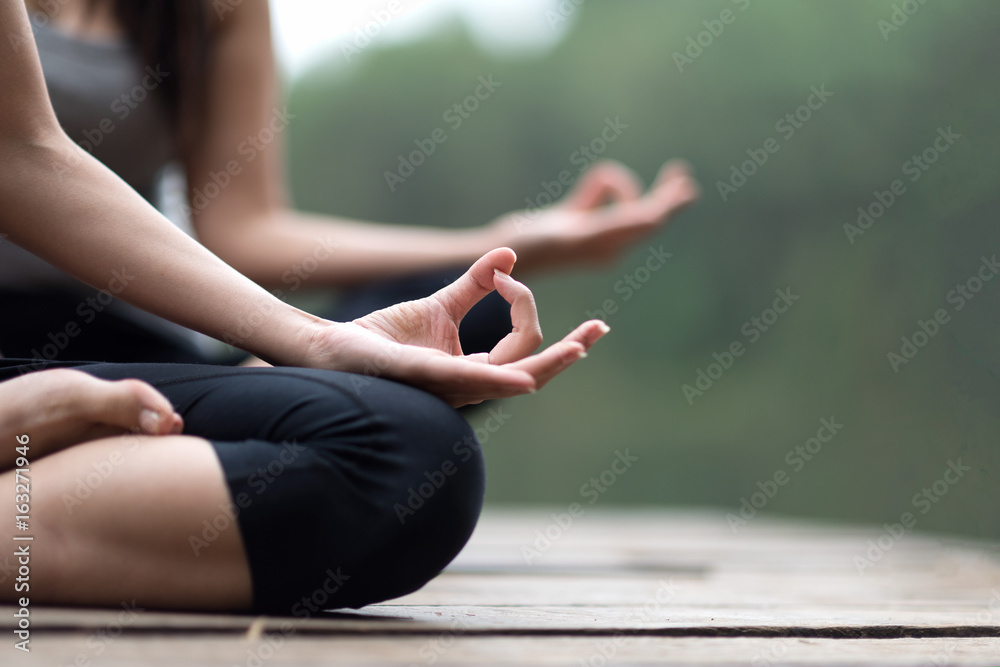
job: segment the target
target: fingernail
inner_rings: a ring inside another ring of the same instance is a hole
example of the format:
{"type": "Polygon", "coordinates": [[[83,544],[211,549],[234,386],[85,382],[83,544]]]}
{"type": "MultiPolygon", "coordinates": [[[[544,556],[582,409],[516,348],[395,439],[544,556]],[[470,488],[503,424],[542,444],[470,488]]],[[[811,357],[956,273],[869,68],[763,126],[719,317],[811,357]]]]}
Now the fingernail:
{"type": "Polygon", "coordinates": [[[501,269],[495,268],[495,269],[495,275],[498,276],[506,276],[508,275],[500,270],[501,269]]]}
{"type": "Polygon", "coordinates": [[[602,335],[608,333],[612,330],[611,329],[605,322],[601,321],[599,323],[599,330],[601,331],[602,335]]]}
{"type": "Polygon", "coordinates": [[[588,352],[584,351],[582,351],[578,353],[578,359],[584,359],[588,357],[589,356],[588,352]]]}
{"type": "Polygon", "coordinates": [[[158,429],[161,418],[159,414],[149,409],[144,409],[141,411],[139,421],[142,431],[148,434],[154,434],[158,433],[158,429]]]}

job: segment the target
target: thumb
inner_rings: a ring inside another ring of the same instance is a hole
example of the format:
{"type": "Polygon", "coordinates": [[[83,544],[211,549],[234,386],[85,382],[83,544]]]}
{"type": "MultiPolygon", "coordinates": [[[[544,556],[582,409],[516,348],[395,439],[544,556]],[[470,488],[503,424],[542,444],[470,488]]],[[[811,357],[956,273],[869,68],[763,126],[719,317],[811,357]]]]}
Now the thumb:
{"type": "Polygon", "coordinates": [[[491,251],[475,262],[472,267],[454,282],[440,290],[434,295],[445,307],[450,316],[457,324],[473,306],[495,289],[494,278],[497,270],[508,275],[513,268],[516,258],[514,251],[508,248],[500,248],[491,251]]]}
{"type": "Polygon", "coordinates": [[[591,210],[613,202],[624,201],[634,201],[642,195],[642,183],[635,173],[620,163],[613,161],[602,161],[589,168],[579,179],[560,205],[573,210],[591,210]]]}

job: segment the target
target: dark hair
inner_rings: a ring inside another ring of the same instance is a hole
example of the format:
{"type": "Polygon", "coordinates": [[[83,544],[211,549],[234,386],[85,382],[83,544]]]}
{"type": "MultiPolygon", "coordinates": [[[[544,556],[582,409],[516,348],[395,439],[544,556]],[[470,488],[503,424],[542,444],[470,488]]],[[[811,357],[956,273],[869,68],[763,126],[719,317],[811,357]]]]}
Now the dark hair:
{"type": "MultiPolygon", "coordinates": [[[[109,0],[116,17],[121,24],[129,41],[136,49],[144,65],[157,66],[169,74],[161,84],[178,150],[185,153],[196,140],[206,98],[206,74],[212,46],[212,33],[209,23],[206,0],[109,0]]],[[[89,0],[95,4],[100,0],[89,0]]]]}

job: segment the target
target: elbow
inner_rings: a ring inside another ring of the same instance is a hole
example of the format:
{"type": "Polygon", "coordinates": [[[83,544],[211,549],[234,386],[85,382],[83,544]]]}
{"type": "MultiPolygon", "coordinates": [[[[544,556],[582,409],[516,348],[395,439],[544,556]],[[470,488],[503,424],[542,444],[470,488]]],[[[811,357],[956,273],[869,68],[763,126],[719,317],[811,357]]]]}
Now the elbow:
{"type": "Polygon", "coordinates": [[[86,160],[87,154],[68,139],[61,131],[20,135],[8,132],[0,135],[0,231],[9,236],[11,241],[37,253],[39,249],[33,249],[27,239],[27,231],[40,212],[44,214],[54,204],[53,194],[65,186],[64,179],[86,160]]]}
{"type": "Polygon", "coordinates": [[[48,130],[38,128],[27,130],[7,127],[5,132],[0,132],[0,201],[7,201],[10,188],[23,189],[23,180],[19,177],[28,174],[46,174],[54,177],[64,173],[74,165],[85,159],[86,153],[69,139],[59,127],[48,130]]]}
{"type": "Polygon", "coordinates": [[[16,113],[0,124],[0,157],[4,158],[13,157],[29,153],[34,149],[47,150],[66,150],[76,145],[67,136],[53,115],[47,114],[41,114],[27,118],[18,118],[16,113]]]}
{"type": "Polygon", "coordinates": [[[44,170],[38,173],[51,174],[57,176],[65,173],[74,166],[82,162],[88,156],[81,148],[71,141],[61,128],[52,129],[14,130],[0,134],[0,171],[3,175],[0,186],[11,185],[17,181],[11,176],[31,170],[36,167],[44,170]]]}

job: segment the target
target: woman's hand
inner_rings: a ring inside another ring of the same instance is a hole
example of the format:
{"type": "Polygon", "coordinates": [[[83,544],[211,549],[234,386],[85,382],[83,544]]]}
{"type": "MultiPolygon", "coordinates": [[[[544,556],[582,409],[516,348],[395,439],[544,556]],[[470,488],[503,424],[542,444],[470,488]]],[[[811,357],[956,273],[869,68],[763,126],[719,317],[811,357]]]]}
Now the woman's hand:
{"type": "Polygon", "coordinates": [[[563,200],[546,208],[515,212],[504,216],[491,225],[490,234],[496,244],[508,246],[518,252],[518,271],[554,268],[561,265],[584,264],[606,264],[615,260],[635,242],[662,227],[671,217],[697,200],[700,191],[684,162],[667,163],[648,192],[643,195],[640,181],[634,173],[618,162],[604,161],[593,166],[585,172],[563,200]]]}
{"type": "MultiPolygon", "coordinates": [[[[16,436],[29,435],[34,459],[70,446],[105,437],[133,432],[148,435],[181,434],[183,422],[168,400],[151,386],[138,380],[105,381],[73,369],[52,369],[27,374],[0,384],[0,442],[13,443],[16,436]]],[[[12,446],[0,451],[0,471],[12,467],[13,450],[12,446]]]]}
{"type": "MultiPolygon", "coordinates": [[[[588,349],[610,329],[598,319],[585,322],[559,342],[536,355],[531,355],[543,341],[533,297],[529,289],[509,276],[517,256],[510,249],[502,248],[490,252],[479,260],[457,281],[426,298],[392,306],[352,322],[324,328],[314,340],[315,364],[355,373],[397,380],[423,389],[440,397],[456,407],[492,399],[534,392],[585,355],[588,349]],[[488,354],[463,355],[457,330],[463,317],[474,305],[495,289],[511,304],[512,331],[488,354]]],[[[358,391],[363,391],[364,381],[359,379],[358,391]]]]}

